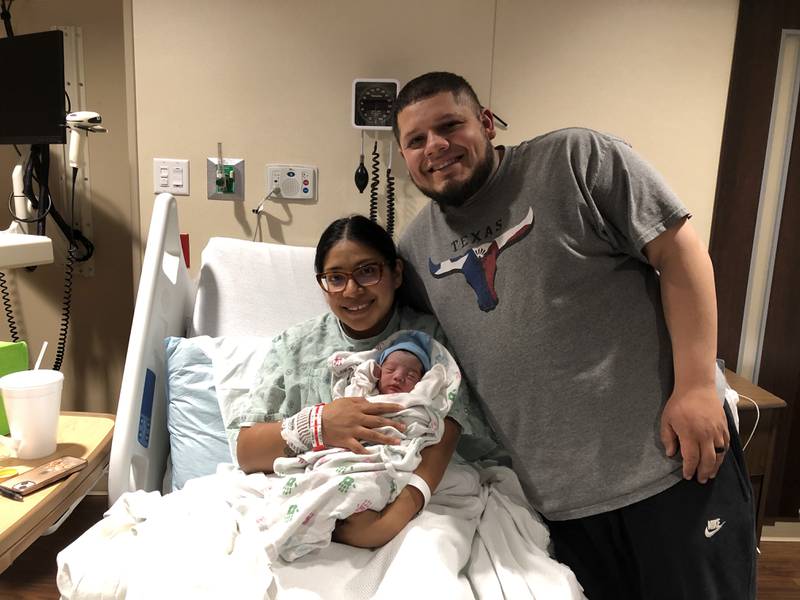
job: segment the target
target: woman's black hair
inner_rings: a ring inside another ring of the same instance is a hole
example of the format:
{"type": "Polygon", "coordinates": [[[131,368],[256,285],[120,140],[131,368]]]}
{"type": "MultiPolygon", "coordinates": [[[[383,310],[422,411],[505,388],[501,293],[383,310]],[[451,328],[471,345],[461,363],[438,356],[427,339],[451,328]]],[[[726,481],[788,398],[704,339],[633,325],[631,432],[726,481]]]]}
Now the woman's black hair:
{"type": "Polygon", "coordinates": [[[323,273],[325,261],[330,250],[338,241],[349,240],[362,244],[375,250],[389,263],[393,266],[397,258],[397,253],[395,245],[390,235],[380,225],[361,215],[354,215],[338,219],[330,224],[322,234],[317,245],[314,264],[316,273],[323,273]]]}

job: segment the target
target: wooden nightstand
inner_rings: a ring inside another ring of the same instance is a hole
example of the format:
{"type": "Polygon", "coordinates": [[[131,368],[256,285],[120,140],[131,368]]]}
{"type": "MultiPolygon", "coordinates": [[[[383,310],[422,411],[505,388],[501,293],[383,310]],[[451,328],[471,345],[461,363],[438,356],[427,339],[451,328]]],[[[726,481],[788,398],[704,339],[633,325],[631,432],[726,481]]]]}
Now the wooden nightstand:
{"type": "Polygon", "coordinates": [[[26,496],[22,503],[0,496],[0,572],[4,571],[21,553],[52,526],[69,510],[86,495],[102,476],[108,467],[114,423],[114,415],[76,412],[62,412],[59,421],[58,444],[56,452],[44,458],[26,461],[12,458],[7,454],[0,454],[0,467],[19,467],[20,473],[61,456],[73,456],[85,458],[88,462],[85,468],[52,485],[26,496]]]}
{"type": "MultiPolygon", "coordinates": [[[[760,539],[762,529],[772,463],[775,447],[779,419],[784,417],[782,410],[787,406],[784,401],[726,368],[725,375],[728,383],[737,393],[748,397],[757,403],[760,413],[758,427],[745,452],[745,458],[753,489],[756,512],[756,540],[760,539]]],[[[752,403],[743,398],[737,403],[740,422],[740,434],[743,444],[747,442],[756,420],[756,410],[752,403]]]]}

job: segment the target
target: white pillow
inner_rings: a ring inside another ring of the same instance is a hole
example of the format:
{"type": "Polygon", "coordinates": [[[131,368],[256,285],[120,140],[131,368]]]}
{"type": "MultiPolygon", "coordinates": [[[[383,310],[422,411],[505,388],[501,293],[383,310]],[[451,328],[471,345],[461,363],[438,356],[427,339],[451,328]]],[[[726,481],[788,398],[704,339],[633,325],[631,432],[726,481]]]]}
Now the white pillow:
{"type": "MultiPolygon", "coordinates": [[[[208,338],[206,342],[209,354],[212,358],[212,375],[216,391],[218,404],[223,422],[230,422],[231,408],[246,400],[251,388],[254,386],[257,375],[271,346],[271,340],[261,337],[247,336],[208,338]]],[[[237,432],[228,432],[227,440],[235,463],[237,432]]]]}
{"type": "Polygon", "coordinates": [[[232,336],[213,338],[205,335],[192,338],[169,337],[165,341],[167,368],[167,425],[169,434],[172,467],[172,489],[179,489],[191,478],[214,473],[220,462],[236,462],[234,440],[230,440],[226,434],[220,408],[243,398],[248,394],[271,343],[268,339],[254,336],[232,336]]]}

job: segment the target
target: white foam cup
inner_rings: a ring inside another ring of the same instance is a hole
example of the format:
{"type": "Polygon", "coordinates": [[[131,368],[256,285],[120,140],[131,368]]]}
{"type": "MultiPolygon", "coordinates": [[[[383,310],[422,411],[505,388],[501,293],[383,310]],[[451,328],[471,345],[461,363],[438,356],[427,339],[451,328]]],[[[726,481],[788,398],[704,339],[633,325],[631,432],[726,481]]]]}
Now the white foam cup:
{"type": "Polygon", "coordinates": [[[18,459],[32,459],[44,457],[55,452],[57,444],[58,420],[60,411],[63,374],[59,371],[40,369],[12,373],[0,378],[0,386],[11,436],[0,436],[0,442],[12,450],[18,459]]]}

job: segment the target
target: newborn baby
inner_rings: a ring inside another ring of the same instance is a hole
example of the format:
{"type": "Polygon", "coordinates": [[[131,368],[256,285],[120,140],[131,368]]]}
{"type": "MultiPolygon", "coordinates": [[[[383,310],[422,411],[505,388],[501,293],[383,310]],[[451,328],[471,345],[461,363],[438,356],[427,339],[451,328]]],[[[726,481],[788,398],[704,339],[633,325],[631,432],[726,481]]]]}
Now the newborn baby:
{"type": "Polygon", "coordinates": [[[379,355],[375,369],[378,382],[377,386],[379,393],[384,394],[410,392],[430,368],[430,359],[426,351],[412,339],[407,338],[388,347],[379,355]]]}

